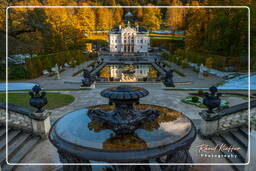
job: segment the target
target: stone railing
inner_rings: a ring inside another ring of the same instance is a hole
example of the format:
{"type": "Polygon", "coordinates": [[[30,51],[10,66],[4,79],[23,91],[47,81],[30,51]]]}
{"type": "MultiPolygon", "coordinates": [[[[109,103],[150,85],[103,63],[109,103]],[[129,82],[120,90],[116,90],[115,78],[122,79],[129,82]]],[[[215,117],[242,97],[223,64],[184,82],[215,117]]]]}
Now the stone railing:
{"type": "MultiPolygon", "coordinates": [[[[220,110],[214,111],[214,113],[207,113],[207,111],[202,111],[198,114],[201,116],[200,133],[203,136],[210,136],[219,133],[227,131],[231,129],[239,127],[243,125],[247,125],[248,123],[248,102],[220,110]]],[[[251,105],[250,110],[250,118],[254,120],[256,119],[256,100],[250,102],[251,105]]]]}
{"type": "MultiPolygon", "coordinates": [[[[39,135],[44,138],[46,138],[48,133],[50,129],[50,121],[49,119],[50,113],[49,111],[45,111],[41,113],[37,113],[25,108],[16,105],[10,104],[8,104],[8,126],[11,128],[21,129],[25,131],[31,132],[34,134],[39,135]]],[[[2,124],[6,124],[6,103],[2,102],[0,102],[0,123],[2,124]]]]}
{"type": "MultiPolygon", "coordinates": [[[[32,119],[29,117],[32,113],[33,112],[29,110],[15,105],[9,104],[8,107],[8,122],[9,126],[27,130],[32,130],[32,119]]],[[[6,124],[6,104],[2,102],[0,102],[0,123],[6,124]]]]}

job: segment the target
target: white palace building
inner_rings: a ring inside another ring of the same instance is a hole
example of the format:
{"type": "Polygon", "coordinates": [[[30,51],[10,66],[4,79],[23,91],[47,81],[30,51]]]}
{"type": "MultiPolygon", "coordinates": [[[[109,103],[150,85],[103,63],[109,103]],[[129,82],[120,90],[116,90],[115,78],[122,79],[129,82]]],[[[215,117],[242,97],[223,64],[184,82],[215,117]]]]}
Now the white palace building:
{"type": "Polygon", "coordinates": [[[112,28],[110,32],[109,33],[109,46],[110,52],[119,53],[147,53],[150,45],[149,31],[144,28],[139,26],[133,27],[132,28],[128,22],[128,26],[123,28],[122,26],[112,28]]]}

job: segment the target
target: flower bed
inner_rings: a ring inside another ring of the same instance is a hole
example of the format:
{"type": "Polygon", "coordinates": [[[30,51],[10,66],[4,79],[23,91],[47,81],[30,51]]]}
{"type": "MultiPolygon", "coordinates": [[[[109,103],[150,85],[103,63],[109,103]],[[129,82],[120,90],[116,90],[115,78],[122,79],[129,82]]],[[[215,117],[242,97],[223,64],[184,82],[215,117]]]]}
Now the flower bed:
{"type": "MultiPolygon", "coordinates": [[[[203,99],[201,97],[195,96],[190,96],[186,97],[187,98],[181,100],[181,102],[188,104],[194,105],[200,108],[207,108],[203,103],[203,99]]],[[[221,103],[220,108],[228,108],[229,106],[228,107],[229,102],[225,100],[221,100],[221,103]]]]}

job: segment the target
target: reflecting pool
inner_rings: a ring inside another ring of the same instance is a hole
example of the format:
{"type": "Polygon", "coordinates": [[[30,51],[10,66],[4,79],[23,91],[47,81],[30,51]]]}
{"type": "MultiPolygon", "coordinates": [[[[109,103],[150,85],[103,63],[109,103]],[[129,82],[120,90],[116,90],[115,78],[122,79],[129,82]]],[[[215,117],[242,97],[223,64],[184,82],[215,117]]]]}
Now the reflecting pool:
{"type": "Polygon", "coordinates": [[[151,81],[155,80],[158,76],[159,75],[157,70],[150,64],[135,64],[131,65],[127,64],[108,64],[100,71],[99,76],[102,79],[106,81],[110,81],[127,82],[131,82],[148,81],[152,80],[151,81]]]}

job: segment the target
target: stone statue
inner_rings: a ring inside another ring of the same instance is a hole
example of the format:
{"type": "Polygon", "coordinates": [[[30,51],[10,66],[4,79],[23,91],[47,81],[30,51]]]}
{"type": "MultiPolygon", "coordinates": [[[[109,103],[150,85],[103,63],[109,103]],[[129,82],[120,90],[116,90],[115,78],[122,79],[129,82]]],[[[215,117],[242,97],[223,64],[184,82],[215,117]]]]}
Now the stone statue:
{"type": "Polygon", "coordinates": [[[56,76],[58,80],[60,80],[60,76],[58,64],[56,64],[55,67],[56,76]]]}
{"type": "Polygon", "coordinates": [[[204,74],[203,76],[204,72],[204,65],[202,63],[199,68],[199,74],[198,75],[199,79],[204,79],[204,74]]]}
{"type": "Polygon", "coordinates": [[[174,83],[173,82],[173,71],[171,68],[170,70],[166,72],[166,75],[163,82],[166,87],[175,87],[174,83]]]}
{"type": "Polygon", "coordinates": [[[83,69],[83,76],[84,80],[83,78],[81,87],[90,87],[93,83],[95,81],[95,77],[90,74],[89,70],[85,69],[83,69]]]}

